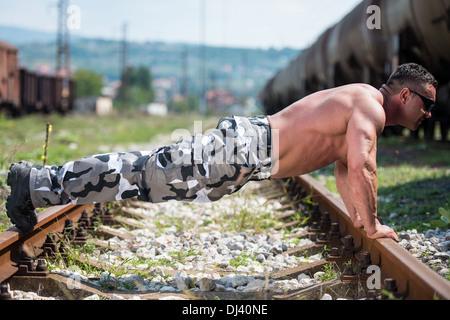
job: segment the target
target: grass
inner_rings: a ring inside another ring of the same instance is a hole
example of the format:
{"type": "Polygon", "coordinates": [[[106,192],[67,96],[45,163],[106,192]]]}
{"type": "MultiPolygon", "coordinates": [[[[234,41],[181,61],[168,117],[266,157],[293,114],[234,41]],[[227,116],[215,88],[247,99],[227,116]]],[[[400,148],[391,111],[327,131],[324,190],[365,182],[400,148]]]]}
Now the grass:
{"type": "Polygon", "coordinates": [[[319,275],[319,279],[321,282],[325,282],[337,279],[339,275],[338,273],[334,271],[334,267],[332,263],[324,265],[324,269],[323,271],[324,273],[319,275]]]}
{"type": "Polygon", "coordinates": [[[440,219],[439,208],[450,209],[450,145],[446,143],[403,140],[385,139],[380,142],[379,161],[379,199],[378,203],[380,216],[388,223],[401,229],[410,229],[415,228],[419,230],[445,226],[440,219]]]}
{"type": "Polygon", "coordinates": [[[45,142],[46,128],[47,123],[51,124],[53,128],[50,138],[48,150],[48,164],[61,164],[87,156],[95,154],[109,152],[122,146],[124,151],[135,151],[126,149],[133,144],[147,144],[159,134],[170,134],[177,129],[186,129],[191,131],[195,120],[203,120],[198,116],[185,116],[153,117],[140,114],[126,114],[103,117],[74,115],[63,117],[59,115],[43,116],[35,115],[11,120],[0,117],[0,169],[6,170],[11,162],[25,160],[42,163],[42,157],[44,153],[43,146],[45,142]]]}
{"type": "Polygon", "coordinates": [[[234,259],[231,259],[229,265],[235,268],[239,267],[240,266],[249,266],[252,262],[256,261],[256,258],[247,253],[244,249],[241,254],[234,259]]]}
{"type": "Polygon", "coordinates": [[[266,210],[267,208],[263,206],[257,208],[253,208],[249,206],[245,206],[243,207],[234,207],[232,218],[230,221],[230,230],[238,232],[243,232],[250,229],[256,232],[260,232],[274,226],[278,222],[271,217],[271,212],[266,210]]]}

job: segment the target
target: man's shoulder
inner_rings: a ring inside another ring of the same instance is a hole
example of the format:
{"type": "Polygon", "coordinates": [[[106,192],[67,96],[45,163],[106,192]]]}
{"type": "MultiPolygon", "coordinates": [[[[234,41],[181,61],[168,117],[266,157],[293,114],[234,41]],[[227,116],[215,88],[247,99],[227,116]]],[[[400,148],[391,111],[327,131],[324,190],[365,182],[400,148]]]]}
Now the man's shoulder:
{"type": "Polygon", "coordinates": [[[372,96],[378,98],[378,97],[382,97],[382,95],[379,89],[377,89],[371,85],[363,83],[355,83],[347,86],[348,89],[353,91],[357,96],[359,94],[368,97],[372,96]]]}
{"type": "Polygon", "coordinates": [[[332,94],[339,99],[338,97],[344,97],[343,100],[348,107],[355,108],[382,107],[383,103],[383,96],[379,90],[372,86],[368,84],[360,83],[355,83],[335,88],[332,94]],[[338,96],[333,94],[338,93],[338,96]]]}
{"type": "Polygon", "coordinates": [[[354,99],[353,104],[354,108],[359,109],[372,109],[373,112],[379,111],[383,111],[383,100],[384,100],[383,96],[379,90],[370,85],[364,84],[355,84],[350,88],[352,95],[354,99]]]}
{"type": "Polygon", "coordinates": [[[355,99],[352,107],[353,109],[352,115],[357,117],[358,121],[366,122],[370,122],[376,127],[378,132],[382,131],[385,125],[386,117],[385,112],[383,106],[383,96],[380,91],[372,86],[364,84],[359,84],[353,86],[352,90],[354,90],[354,97],[355,99]]]}

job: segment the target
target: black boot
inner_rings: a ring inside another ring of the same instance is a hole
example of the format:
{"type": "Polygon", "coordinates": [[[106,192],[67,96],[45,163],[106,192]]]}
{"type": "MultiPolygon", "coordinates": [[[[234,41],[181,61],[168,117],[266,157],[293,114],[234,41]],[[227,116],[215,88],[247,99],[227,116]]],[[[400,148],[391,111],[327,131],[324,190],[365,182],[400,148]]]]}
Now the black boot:
{"type": "Polygon", "coordinates": [[[37,216],[31,201],[29,187],[30,172],[33,164],[24,161],[20,161],[19,164],[12,164],[7,178],[7,183],[11,188],[11,194],[7,199],[6,207],[8,216],[12,222],[18,228],[26,232],[31,232],[37,223],[37,216]]]}

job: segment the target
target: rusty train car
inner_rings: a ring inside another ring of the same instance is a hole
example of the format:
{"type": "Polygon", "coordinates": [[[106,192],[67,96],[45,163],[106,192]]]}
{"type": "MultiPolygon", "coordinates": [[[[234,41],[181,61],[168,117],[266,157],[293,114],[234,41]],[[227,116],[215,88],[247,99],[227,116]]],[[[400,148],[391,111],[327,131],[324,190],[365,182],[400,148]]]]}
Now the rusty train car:
{"type": "Polygon", "coordinates": [[[33,72],[23,68],[19,68],[17,60],[18,50],[15,46],[0,41],[0,112],[9,117],[15,117],[37,112],[44,113],[50,113],[54,112],[67,113],[73,109],[74,101],[74,93],[75,85],[73,80],[69,80],[68,85],[64,85],[64,78],[54,75],[44,75],[33,72]],[[68,90],[63,89],[68,86],[68,90]]]}
{"type": "Polygon", "coordinates": [[[450,0],[364,0],[339,22],[325,31],[312,46],[300,52],[289,64],[270,79],[260,94],[266,114],[274,114],[296,101],[314,92],[351,83],[367,83],[380,88],[399,64],[413,62],[421,64],[432,72],[440,83],[438,94],[437,105],[433,112],[433,117],[423,124],[426,138],[433,139],[435,123],[439,122],[443,139],[447,138],[450,121],[450,0]],[[372,18],[379,18],[379,26],[372,25],[372,18]]]}

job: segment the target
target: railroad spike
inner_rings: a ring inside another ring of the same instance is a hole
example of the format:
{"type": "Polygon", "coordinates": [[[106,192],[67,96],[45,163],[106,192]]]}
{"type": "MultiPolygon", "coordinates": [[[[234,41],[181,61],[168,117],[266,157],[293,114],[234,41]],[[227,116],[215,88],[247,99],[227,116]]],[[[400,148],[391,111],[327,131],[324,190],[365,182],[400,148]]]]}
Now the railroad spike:
{"type": "Polygon", "coordinates": [[[330,215],[328,212],[324,212],[322,215],[320,222],[320,228],[323,232],[327,232],[330,230],[331,226],[331,220],[330,215]]]}
{"type": "Polygon", "coordinates": [[[101,203],[95,203],[93,210],[94,214],[101,214],[102,210],[101,205],[101,203]]]}
{"type": "Polygon", "coordinates": [[[356,252],[359,251],[357,248],[355,248],[353,236],[349,235],[346,235],[342,240],[344,246],[344,250],[343,251],[342,256],[347,259],[353,258],[356,252]]]}
{"type": "Polygon", "coordinates": [[[353,267],[351,266],[346,266],[341,276],[341,281],[346,282],[352,282],[357,281],[359,280],[353,267]]]}
{"type": "Polygon", "coordinates": [[[313,207],[311,217],[311,221],[315,222],[316,221],[320,221],[321,214],[320,210],[319,205],[315,204],[313,207]]]}
{"type": "Polygon", "coordinates": [[[341,235],[339,227],[339,223],[335,222],[331,223],[330,229],[328,233],[321,233],[319,237],[316,241],[316,244],[321,245],[342,245],[342,243],[340,239],[341,235]]]}
{"type": "Polygon", "coordinates": [[[106,225],[110,225],[113,221],[113,216],[110,211],[109,208],[105,208],[107,209],[100,215],[102,223],[106,225]]]}
{"type": "Polygon", "coordinates": [[[335,247],[334,247],[332,248],[331,248],[330,252],[326,257],[328,261],[335,261],[341,259],[341,256],[339,252],[339,248],[335,247]]]}
{"type": "MultiPolygon", "coordinates": [[[[13,275],[18,277],[23,276],[32,276],[43,277],[48,276],[49,272],[45,266],[45,270],[43,270],[43,265],[41,261],[39,266],[39,262],[38,260],[39,269],[36,268],[34,259],[28,256],[28,254],[24,251],[22,251],[22,256],[18,261],[17,265],[18,267],[18,271],[13,275]]],[[[46,264],[45,260],[43,258],[44,262],[46,264]]]]}
{"type": "Polygon", "coordinates": [[[367,269],[371,264],[371,256],[369,252],[364,251],[360,253],[358,258],[359,262],[357,266],[357,274],[362,277],[366,277],[367,275],[367,269]]]}
{"type": "Polygon", "coordinates": [[[65,224],[63,232],[63,237],[64,241],[68,242],[69,245],[75,237],[75,228],[71,219],[66,219],[65,222],[65,224]]]}
{"type": "Polygon", "coordinates": [[[42,249],[43,247],[44,252],[47,256],[51,256],[57,253],[58,251],[58,246],[56,242],[54,240],[54,235],[51,233],[49,233],[44,243],[42,249]]]}
{"type": "Polygon", "coordinates": [[[71,243],[71,244],[80,246],[84,245],[87,241],[87,234],[86,234],[83,226],[79,226],[81,227],[78,227],[76,235],[71,243]]]}
{"type": "Polygon", "coordinates": [[[314,221],[309,229],[310,232],[318,232],[320,231],[319,224],[319,223],[315,221],[315,223],[314,221]]]}
{"type": "Polygon", "coordinates": [[[80,218],[78,222],[78,226],[83,226],[84,229],[89,232],[94,230],[94,226],[91,219],[88,214],[86,210],[84,210],[82,211],[82,215],[80,218]]]}
{"type": "Polygon", "coordinates": [[[38,262],[36,267],[36,271],[46,271],[48,270],[47,265],[47,263],[45,259],[38,259],[38,262]]]}
{"type": "Polygon", "coordinates": [[[366,301],[367,300],[378,300],[378,295],[376,290],[369,290],[367,293],[366,301]]]}
{"type": "Polygon", "coordinates": [[[390,278],[386,278],[384,281],[384,287],[383,285],[384,292],[382,292],[381,297],[382,300],[396,299],[400,300],[406,298],[408,294],[406,292],[401,294],[398,290],[397,283],[396,279],[390,278]]]}
{"type": "Polygon", "coordinates": [[[8,285],[4,284],[1,284],[0,291],[0,300],[15,300],[12,297],[11,293],[9,292],[8,285]]]}
{"type": "Polygon", "coordinates": [[[340,231],[339,223],[335,222],[334,221],[331,225],[331,227],[328,235],[329,235],[330,240],[335,241],[339,241],[340,239],[341,234],[340,231]]]}

